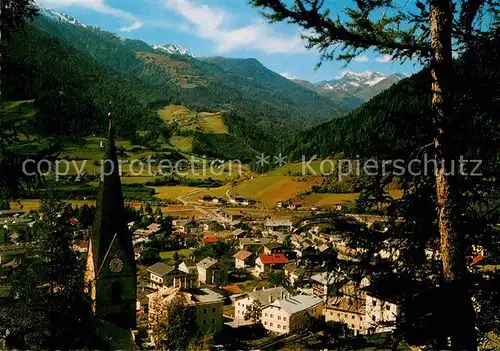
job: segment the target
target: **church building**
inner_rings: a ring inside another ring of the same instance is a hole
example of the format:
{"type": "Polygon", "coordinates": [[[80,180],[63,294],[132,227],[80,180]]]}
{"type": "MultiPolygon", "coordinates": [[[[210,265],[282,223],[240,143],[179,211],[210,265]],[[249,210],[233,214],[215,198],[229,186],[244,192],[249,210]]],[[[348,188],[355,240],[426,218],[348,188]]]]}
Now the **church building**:
{"type": "Polygon", "coordinates": [[[110,117],[109,126],[109,133],[106,148],[106,155],[103,161],[99,193],[96,206],[96,212],[89,243],[85,277],[86,285],[86,292],[91,301],[94,314],[118,326],[128,328],[136,328],[136,303],[137,287],[136,266],[132,241],[132,235],[127,226],[124,214],[124,202],[114,139],[112,122],[110,117]]]}

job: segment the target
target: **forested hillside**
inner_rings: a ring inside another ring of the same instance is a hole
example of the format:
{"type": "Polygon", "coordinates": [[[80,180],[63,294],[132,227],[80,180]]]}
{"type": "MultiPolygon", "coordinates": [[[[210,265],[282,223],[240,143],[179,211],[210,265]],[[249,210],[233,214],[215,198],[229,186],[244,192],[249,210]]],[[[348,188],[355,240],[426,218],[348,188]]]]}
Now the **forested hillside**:
{"type": "MultiPolygon", "coordinates": [[[[433,142],[433,127],[430,108],[430,93],[428,88],[431,84],[429,71],[425,70],[392,86],[343,118],[335,119],[289,138],[281,147],[285,153],[296,159],[301,159],[302,155],[310,156],[315,155],[324,156],[342,153],[351,156],[370,157],[374,156],[389,159],[409,157],[411,152],[422,152],[428,144],[433,142]]],[[[455,73],[453,79],[457,104],[454,109],[468,124],[468,128],[456,131],[454,138],[462,140],[464,152],[472,152],[476,158],[479,153],[487,150],[483,147],[472,150],[469,146],[479,142],[491,145],[490,151],[494,153],[498,151],[498,117],[500,90],[499,82],[500,72],[497,62],[500,56],[496,41],[484,45],[482,51],[455,61],[454,66],[455,73]],[[477,123],[482,123],[490,127],[477,127],[477,123]],[[483,130],[481,135],[475,134],[473,130],[483,130]],[[472,71],[463,67],[473,67],[472,71]],[[488,132],[486,137],[484,130],[488,132]]],[[[490,162],[495,160],[484,158],[490,162]]]]}
{"type": "Polygon", "coordinates": [[[2,76],[5,98],[13,100],[35,99],[35,105],[38,110],[35,119],[36,129],[43,134],[64,135],[88,135],[102,132],[105,127],[110,100],[115,114],[118,135],[122,137],[132,137],[136,130],[160,128],[161,122],[152,106],[162,101],[171,99],[165,94],[161,94],[137,78],[119,73],[97,62],[89,56],[74,49],[63,42],[33,27],[29,26],[9,41],[3,59],[2,76]]]}
{"type": "Polygon", "coordinates": [[[59,20],[53,16],[51,10],[44,10],[34,23],[36,27],[63,40],[76,49],[89,55],[102,64],[117,70],[122,73],[136,77],[164,96],[172,97],[172,103],[181,104],[198,111],[234,111],[250,123],[249,129],[259,128],[263,130],[269,130],[269,135],[282,135],[292,131],[302,130],[345,113],[347,109],[327,98],[293,83],[278,74],[271,71],[255,60],[209,59],[200,60],[189,56],[168,54],[161,50],[155,50],[144,42],[125,39],[95,27],[90,27],[59,20]]]}
{"type": "Polygon", "coordinates": [[[300,159],[302,154],[308,157],[315,155],[322,156],[334,155],[341,152],[352,155],[393,155],[398,154],[400,150],[406,150],[406,145],[423,143],[430,134],[432,125],[430,120],[428,92],[423,88],[430,84],[429,72],[420,72],[412,77],[408,78],[393,86],[343,118],[335,119],[304,132],[299,133],[291,137],[282,147],[286,153],[295,159],[300,159]],[[420,130],[415,130],[418,125],[420,130]]]}

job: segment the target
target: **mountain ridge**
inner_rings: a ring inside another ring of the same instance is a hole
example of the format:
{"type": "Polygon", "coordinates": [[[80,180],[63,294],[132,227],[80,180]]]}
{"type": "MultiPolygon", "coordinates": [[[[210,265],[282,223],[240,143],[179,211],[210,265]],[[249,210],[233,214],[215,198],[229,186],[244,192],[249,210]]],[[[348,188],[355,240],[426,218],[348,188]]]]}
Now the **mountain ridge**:
{"type": "Polygon", "coordinates": [[[78,50],[84,52],[100,62],[122,73],[135,76],[174,99],[173,103],[184,104],[194,111],[222,111],[235,110],[253,125],[269,131],[268,135],[284,134],[312,126],[346,113],[351,109],[339,102],[298,86],[275,72],[270,70],[255,59],[209,58],[196,58],[186,55],[170,54],[139,40],[126,39],[96,27],[73,25],[67,21],[62,21],[50,10],[51,16],[38,16],[34,23],[36,27],[63,40],[78,50]]]}
{"type": "Polygon", "coordinates": [[[395,73],[390,75],[386,75],[382,73],[373,71],[363,71],[359,72],[345,71],[338,77],[331,80],[324,80],[314,83],[305,80],[295,79],[291,80],[306,88],[313,90],[321,95],[336,99],[341,98],[346,102],[351,101],[350,106],[357,107],[401,80],[408,76],[402,73],[395,73]]]}

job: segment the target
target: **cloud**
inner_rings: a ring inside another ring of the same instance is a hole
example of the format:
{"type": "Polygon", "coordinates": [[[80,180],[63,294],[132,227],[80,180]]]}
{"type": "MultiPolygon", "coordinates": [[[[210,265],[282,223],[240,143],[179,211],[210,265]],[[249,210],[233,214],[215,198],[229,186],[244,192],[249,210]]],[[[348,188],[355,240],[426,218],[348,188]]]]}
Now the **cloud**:
{"type": "Polygon", "coordinates": [[[144,23],[139,21],[135,21],[135,22],[128,26],[124,26],[118,29],[119,31],[124,32],[130,32],[139,29],[143,26],[144,23]]]}
{"type": "Polygon", "coordinates": [[[239,49],[254,49],[270,53],[294,53],[308,51],[305,47],[305,41],[301,39],[299,35],[293,36],[285,35],[274,32],[266,22],[260,19],[246,26],[235,27],[229,28],[230,16],[224,10],[195,2],[191,0],[164,0],[165,7],[174,12],[180,16],[189,23],[189,31],[193,32],[198,36],[212,41],[215,45],[216,51],[221,53],[239,49]]]}
{"type": "Polygon", "coordinates": [[[130,13],[117,8],[112,7],[106,4],[105,0],[36,0],[36,2],[42,5],[47,6],[51,8],[55,8],[76,7],[84,8],[95,11],[101,13],[110,15],[121,18],[126,20],[135,21],[138,19],[130,13]]]}
{"type": "Polygon", "coordinates": [[[363,55],[359,55],[353,58],[353,61],[358,62],[368,62],[369,60],[369,59],[366,55],[362,54],[363,55]]]}
{"type": "Polygon", "coordinates": [[[298,79],[297,78],[297,77],[292,75],[288,72],[283,72],[281,73],[280,74],[280,75],[290,80],[298,79]]]}
{"type": "Polygon", "coordinates": [[[377,57],[376,60],[377,62],[382,63],[387,63],[391,61],[392,60],[392,56],[390,55],[382,55],[384,56],[377,57]]]}

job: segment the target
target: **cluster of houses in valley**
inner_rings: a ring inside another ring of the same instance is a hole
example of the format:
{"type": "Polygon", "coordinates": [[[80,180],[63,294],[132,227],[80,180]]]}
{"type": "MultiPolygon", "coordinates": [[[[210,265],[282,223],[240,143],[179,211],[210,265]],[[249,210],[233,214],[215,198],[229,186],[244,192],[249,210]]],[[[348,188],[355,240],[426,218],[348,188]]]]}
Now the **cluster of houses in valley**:
{"type": "Polygon", "coordinates": [[[254,205],[258,202],[254,199],[248,198],[246,198],[240,195],[237,195],[233,197],[229,197],[229,201],[222,197],[216,197],[208,195],[205,195],[198,197],[198,202],[200,202],[206,204],[211,204],[209,203],[220,205],[225,205],[229,203],[230,204],[235,205],[252,206],[254,205]]]}
{"type": "MultiPolygon", "coordinates": [[[[268,219],[259,222],[258,231],[251,227],[229,227],[230,235],[221,239],[215,235],[202,237],[199,242],[201,246],[224,240],[230,243],[236,252],[232,255],[234,266],[228,267],[212,257],[208,257],[198,262],[188,259],[181,260],[172,266],[159,262],[147,268],[150,288],[156,290],[147,295],[147,302],[138,303],[138,307],[149,311],[149,322],[153,323],[159,309],[165,309],[165,304],[175,296],[183,296],[186,300],[186,306],[196,307],[198,323],[201,329],[211,327],[218,331],[224,324],[237,328],[259,323],[272,334],[284,334],[306,329],[318,320],[344,323],[357,334],[384,332],[392,329],[401,305],[395,296],[380,295],[377,289],[369,288],[377,283],[367,277],[358,284],[344,272],[329,271],[325,261],[335,257],[355,261],[356,255],[364,251],[351,248],[341,236],[323,233],[319,225],[305,225],[296,229],[290,220],[268,219]],[[243,291],[233,284],[231,289],[221,286],[228,282],[228,270],[245,270],[257,281],[266,281],[270,274],[282,272],[283,280],[282,285],[255,288],[251,291],[243,291]],[[223,304],[230,304],[235,307],[230,321],[223,313],[223,304]],[[259,313],[250,313],[251,307],[257,305],[259,313]]],[[[195,235],[202,234],[211,226],[204,221],[198,222],[191,220],[174,220],[174,231],[195,235]]]]}
{"type": "Polygon", "coordinates": [[[191,260],[185,260],[172,266],[159,262],[147,268],[149,287],[153,292],[146,294],[138,294],[137,308],[139,313],[147,313],[149,326],[152,326],[162,314],[166,313],[168,304],[174,300],[181,301],[186,308],[194,308],[197,322],[199,329],[204,331],[211,330],[216,332],[221,330],[224,324],[223,314],[224,296],[208,287],[220,285],[227,280],[228,269],[213,258],[208,257],[197,263],[191,260]]]}
{"type": "MultiPolygon", "coordinates": [[[[172,219],[172,232],[168,237],[180,247],[202,247],[223,241],[232,247],[231,256],[222,258],[206,257],[198,261],[182,256],[171,266],[161,261],[145,268],[146,277],[138,289],[137,311],[150,327],[166,312],[168,304],[174,301],[181,301],[185,307],[195,309],[197,323],[200,330],[220,331],[224,326],[238,328],[260,323],[270,334],[286,334],[306,330],[318,321],[343,323],[356,334],[365,334],[392,331],[401,308],[401,302],[398,294],[390,289],[382,289],[379,277],[367,276],[362,279],[346,269],[330,267],[328,263],[336,260],[355,266],[359,255],[363,253],[365,249],[352,247],[342,235],[333,231],[320,219],[305,221],[295,226],[290,219],[279,219],[218,210],[214,218],[203,220],[192,218],[172,219]],[[243,288],[231,282],[231,274],[243,272],[252,281],[251,288],[243,288]],[[270,276],[281,275],[280,284],[269,283],[270,276]],[[227,314],[228,307],[234,309],[234,313],[227,314]]],[[[130,222],[136,254],[136,259],[140,259],[143,247],[155,237],[164,235],[165,230],[159,221],[139,229],[130,222]]],[[[376,253],[381,259],[397,261],[401,257],[400,248],[404,242],[388,238],[385,248],[376,253]]],[[[473,265],[485,259],[487,252],[479,246],[475,246],[473,265]]],[[[425,250],[428,260],[439,259],[439,248],[430,246],[425,250]]],[[[88,244],[80,237],[74,239],[74,251],[86,248],[88,244]]],[[[24,219],[16,217],[3,223],[13,228],[24,219]]]]}

